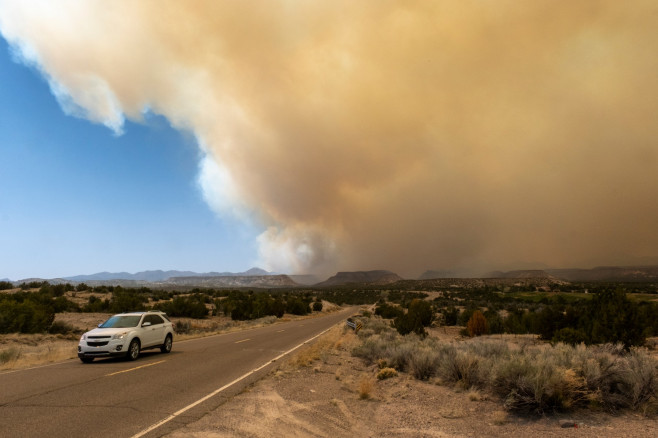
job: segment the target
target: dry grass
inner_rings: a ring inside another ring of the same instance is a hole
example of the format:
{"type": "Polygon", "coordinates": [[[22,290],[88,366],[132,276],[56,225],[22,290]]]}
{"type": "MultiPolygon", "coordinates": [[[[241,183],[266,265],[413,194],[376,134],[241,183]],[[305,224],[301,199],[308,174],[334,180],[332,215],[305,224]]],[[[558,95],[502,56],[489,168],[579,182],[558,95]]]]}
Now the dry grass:
{"type": "Polygon", "coordinates": [[[509,422],[509,420],[508,413],[504,411],[500,410],[498,411],[493,412],[492,417],[492,421],[494,425],[500,426],[504,425],[509,422]]]}
{"type": "Polygon", "coordinates": [[[334,351],[341,347],[342,343],[343,329],[336,326],[312,343],[301,348],[287,363],[294,368],[307,367],[311,366],[314,362],[319,360],[326,363],[328,356],[334,351]]]}
{"type": "Polygon", "coordinates": [[[470,389],[467,394],[470,401],[481,401],[485,399],[486,399],[481,392],[474,389],[470,389]]]}
{"type": "Polygon", "coordinates": [[[27,340],[27,335],[7,335],[0,347],[0,369],[3,370],[28,368],[75,358],[77,357],[77,340],[68,339],[64,336],[60,335],[31,335],[37,336],[40,340],[31,339],[27,340]]]}
{"type": "Polygon", "coordinates": [[[365,376],[360,380],[359,385],[359,398],[363,400],[370,399],[372,395],[372,393],[374,386],[372,378],[365,376]]]}
{"type": "Polygon", "coordinates": [[[378,380],[384,380],[389,378],[396,377],[398,376],[398,372],[393,368],[382,368],[377,374],[376,376],[378,380]]]}

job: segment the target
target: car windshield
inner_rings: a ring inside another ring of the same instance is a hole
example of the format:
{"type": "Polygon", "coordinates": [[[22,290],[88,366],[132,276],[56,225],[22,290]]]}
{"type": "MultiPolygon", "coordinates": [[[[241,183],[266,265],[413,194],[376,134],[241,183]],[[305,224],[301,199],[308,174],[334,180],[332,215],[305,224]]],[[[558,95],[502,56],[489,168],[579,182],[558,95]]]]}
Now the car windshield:
{"type": "Polygon", "coordinates": [[[101,328],[121,328],[136,327],[140,320],[141,316],[139,315],[121,316],[117,315],[110,318],[99,326],[101,328]]]}

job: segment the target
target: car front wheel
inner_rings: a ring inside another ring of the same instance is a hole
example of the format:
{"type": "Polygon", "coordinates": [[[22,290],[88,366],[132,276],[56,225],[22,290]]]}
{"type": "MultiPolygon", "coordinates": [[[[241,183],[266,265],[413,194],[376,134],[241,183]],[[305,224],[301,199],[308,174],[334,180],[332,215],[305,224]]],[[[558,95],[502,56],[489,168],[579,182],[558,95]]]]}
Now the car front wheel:
{"type": "Polygon", "coordinates": [[[135,339],[133,339],[130,344],[129,346],[128,353],[128,359],[132,361],[136,360],[138,357],[140,353],[140,344],[139,340],[135,339]]]}
{"type": "Polygon", "coordinates": [[[160,348],[161,352],[164,353],[168,353],[171,351],[172,347],[172,337],[171,335],[167,335],[165,339],[164,343],[160,348]]]}

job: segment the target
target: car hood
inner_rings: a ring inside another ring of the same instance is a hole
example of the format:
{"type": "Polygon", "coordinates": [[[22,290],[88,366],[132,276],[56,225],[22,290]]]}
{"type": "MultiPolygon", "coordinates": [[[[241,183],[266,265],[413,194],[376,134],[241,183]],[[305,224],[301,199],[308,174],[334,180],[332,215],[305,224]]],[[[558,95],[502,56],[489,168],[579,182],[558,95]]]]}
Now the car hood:
{"type": "Polygon", "coordinates": [[[86,336],[111,336],[115,334],[128,332],[135,329],[135,327],[130,327],[126,328],[96,328],[92,330],[85,333],[86,336]]]}

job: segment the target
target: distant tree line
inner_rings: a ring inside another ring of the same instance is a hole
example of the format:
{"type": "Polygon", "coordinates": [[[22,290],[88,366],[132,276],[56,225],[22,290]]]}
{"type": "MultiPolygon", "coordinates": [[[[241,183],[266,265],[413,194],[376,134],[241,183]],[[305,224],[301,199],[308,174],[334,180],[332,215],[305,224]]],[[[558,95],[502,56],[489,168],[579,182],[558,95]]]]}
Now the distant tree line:
{"type": "Polygon", "coordinates": [[[655,293],[655,285],[641,284],[585,283],[567,286],[572,290],[590,293],[542,292],[534,285],[518,286],[519,290],[497,287],[449,288],[442,290],[430,301],[425,291],[345,287],[314,289],[273,289],[237,290],[196,288],[190,291],[156,290],[145,287],[97,286],[62,284],[51,285],[47,282],[28,282],[15,287],[9,282],[0,282],[0,290],[17,289],[17,292],[0,294],[0,333],[20,332],[33,333],[53,330],[54,314],[60,312],[95,312],[116,313],[156,308],[176,317],[205,318],[211,314],[223,314],[235,320],[247,320],[270,316],[282,317],[284,313],[300,315],[322,310],[322,301],[343,305],[376,304],[375,313],[390,320],[400,334],[414,333],[423,335],[431,324],[464,326],[464,333],[475,335],[490,333],[537,334],[544,340],[578,343],[622,342],[626,348],[644,343],[646,337],[658,335],[658,303],[629,299],[628,292],[655,293]],[[84,305],[78,305],[68,297],[79,292],[93,292],[84,305]]]}

